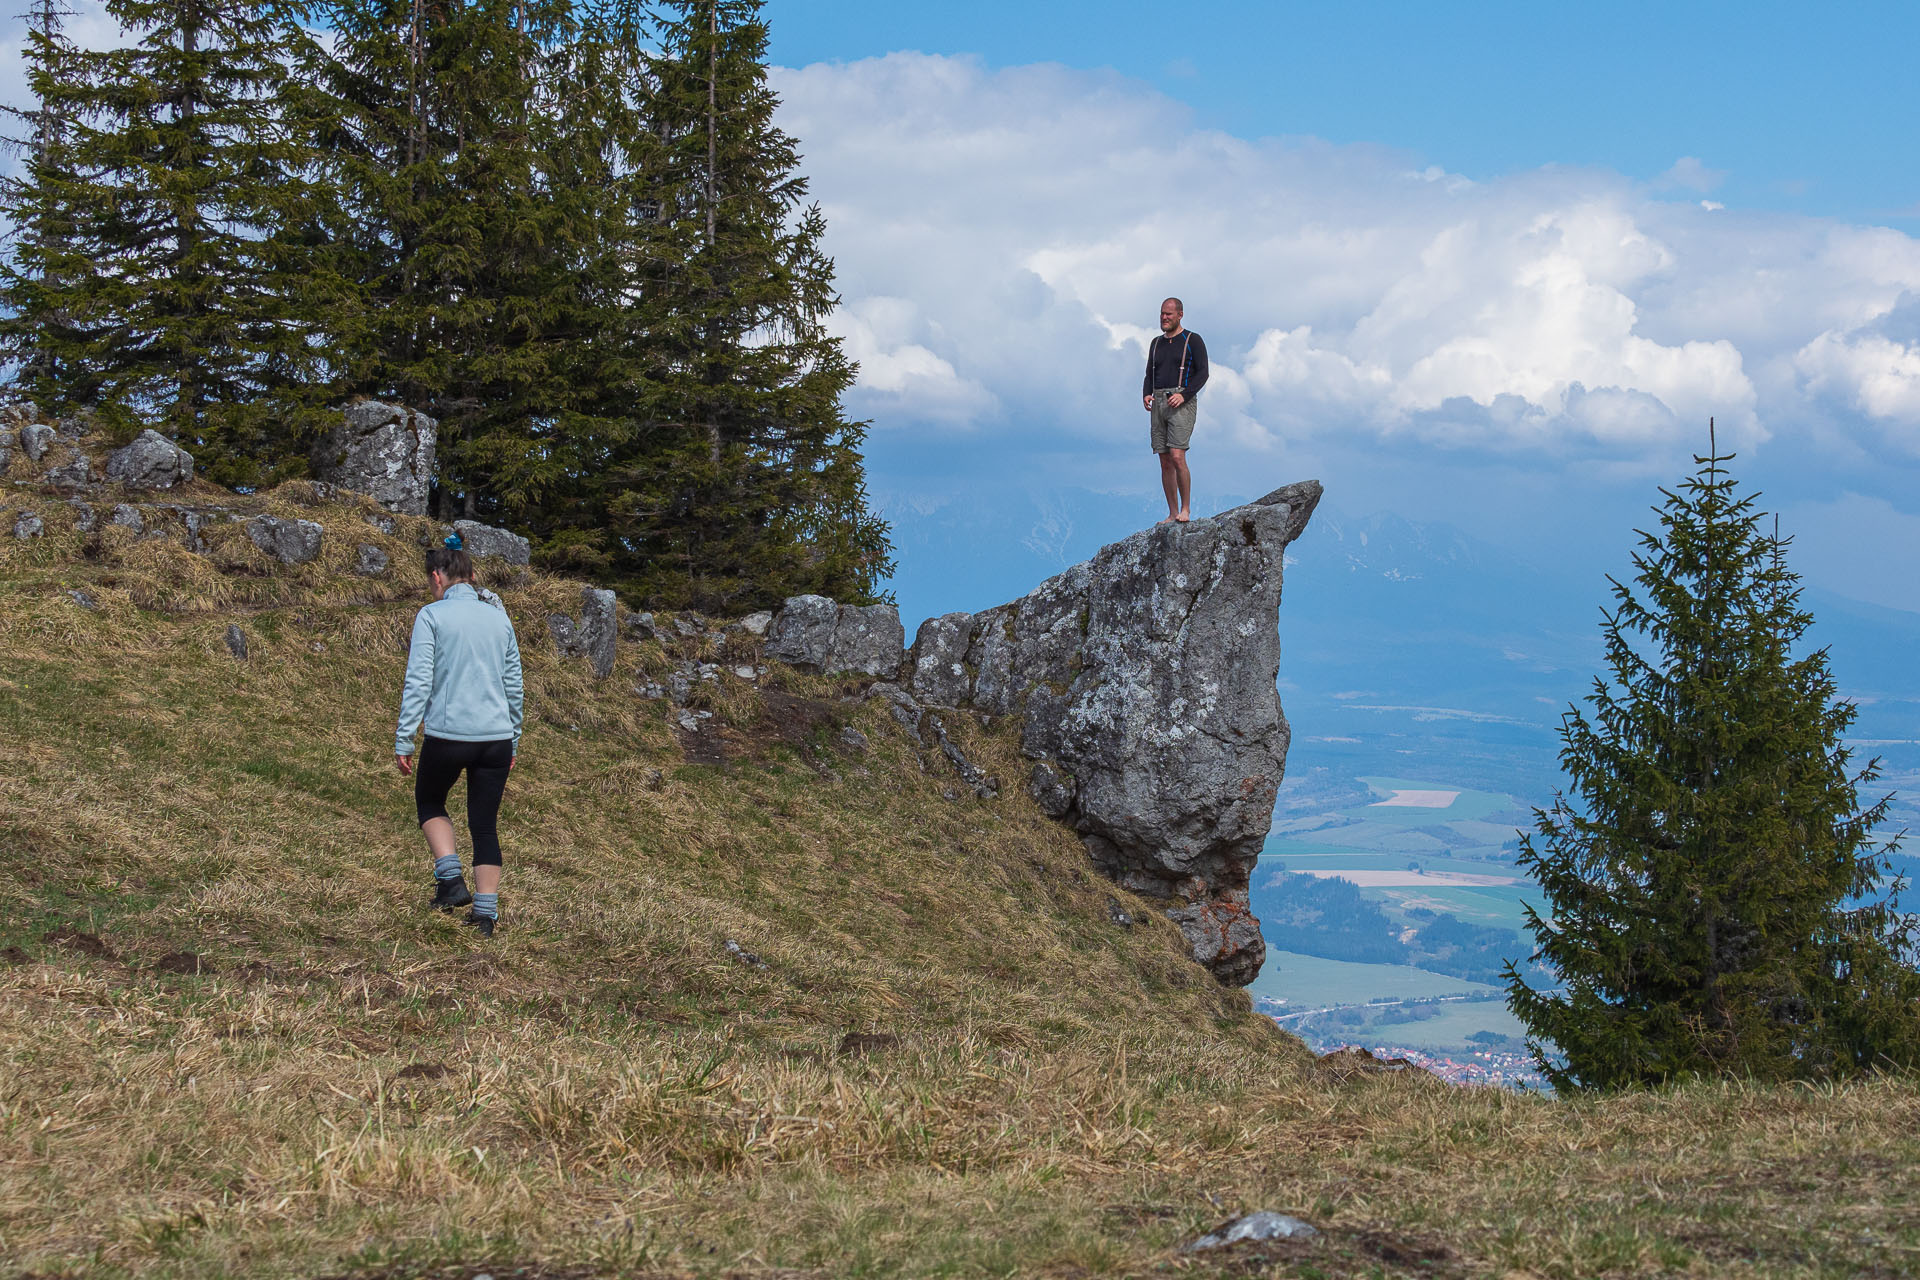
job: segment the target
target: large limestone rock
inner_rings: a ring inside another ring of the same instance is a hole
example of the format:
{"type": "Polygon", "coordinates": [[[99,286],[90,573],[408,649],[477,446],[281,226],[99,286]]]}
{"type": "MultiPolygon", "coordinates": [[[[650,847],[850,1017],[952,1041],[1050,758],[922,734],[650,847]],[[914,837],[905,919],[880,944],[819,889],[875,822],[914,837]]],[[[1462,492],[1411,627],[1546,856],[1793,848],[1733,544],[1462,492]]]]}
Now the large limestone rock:
{"type": "Polygon", "coordinates": [[[106,470],[106,478],[134,488],[167,489],[192,480],[194,461],[191,455],[152,429],[147,429],[129,445],[109,455],[106,470]]]}
{"type": "Polygon", "coordinates": [[[377,401],[365,401],[346,407],[341,422],[316,445],[311,458],[315,479],[371,496],[386,509],[399,514],[425,515],[435,462],[438,420],[403,407],[377,401]]]}
{"type": "Polygon", "coordinates": [[[904,631],[895,605],[844,606],[817,594],[789,598],[767,629],[766,655],[806,671],[821,673],[851,673],[890,678],[896,674],[904,657],[904,631]]]}
{"type": "Polygon", "coordinates": [[[909,679],[915,694],[927,701],[1022,717],[1022,749],[1037,761],[1031,788],[1044,807],[1078,830],[1096,866],[1128,888],[1166,901],[1199,960],[1224,982],[1243,986],[1258,974],[1266,950],[1247,900],[1251,874],[1269,828],[1290,738],[1276,686],[1280,653],[1277,622],[1286,547],[1301,534],[1322,493],[1319,483],[1305,481],[1206,520],[1158,525],[1112,545],[1038,587],[1025,598],[975,615],[945,615],[922,626],[909,679]]]}
{"type": "Polygon", "coordinates": [[[461,538],[463,547],[473,559],[498,558],[511,565],[530,565],[530,545],[528,540],[502,528],[488,526],[472,520],[456,520],[452,527],[461,538]]]}

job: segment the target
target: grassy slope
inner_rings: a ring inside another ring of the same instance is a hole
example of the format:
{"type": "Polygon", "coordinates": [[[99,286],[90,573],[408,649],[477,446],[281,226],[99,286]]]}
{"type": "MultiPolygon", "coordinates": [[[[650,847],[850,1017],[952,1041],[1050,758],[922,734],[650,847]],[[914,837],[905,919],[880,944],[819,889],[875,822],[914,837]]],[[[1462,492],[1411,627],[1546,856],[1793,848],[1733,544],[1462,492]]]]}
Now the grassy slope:
{"type": "MultiPolygon", "coordinates": [[[[1040,816],[1017,785],[982,803],[917,757],[876,705],[839,702],[851,685],[776,675],[805,715],[769,716],[762,696],[734,682],[709,693],[740,758],[725,767],[688,765],[655,705],[627,691],[669,661],[657,646],[628,647],[607,683],[553,657],[541,619],[577,602],[577,586],[530,575],[500,580],[528,651],[530,727],[502,821],[508,864],[501,935],[489,946],[424,910],[425,862],[388,746],[423,523],[380,536],[296,486],[236,504],[323,519],[330,538],[320,565],[271,571],[231,525],[214,531],[209,559],[110,528],[90,545],[53,503],[43,541],[0,540],[0,1252],[0,1274],[277,1275],[651,1272],[960,1275],[1131,1273],[1342,1275],[1900,1275],[1920,1261],[1915,1084],[1882,1080],[1835,1092],[1708,1087],[1602,1101],[1557,1102],[1400,1077],[1341,1077],[1187,962],[1172,926],[1090,874],[1075,840],[1040,816]],[[1172,1247],[1230,1214],[1262,1206],[1303,1213],[1327,1229],[1318,1243],[1188,1260],[1172,1247]],[[399,569],[377,583],[347,573],[357,540],[383,544],[399,569]],[[229,658],[221,634],[236,619],[251,636],[250,661],[229,658]],[[1112,895],[1149,922],[1127,931],[1107,919],[1112,895]],[[864,753],[838,745],[837,720],[868,735],[864,753]],[[727,954],[728,938],[764,959],[756,969],[727,954]],[[848,1032],[896,1037],[862,1050],[848,1032]]],[[[963,728],[971,749],[1005,779],[1023,776],[1011,726],[963,728]]]]}

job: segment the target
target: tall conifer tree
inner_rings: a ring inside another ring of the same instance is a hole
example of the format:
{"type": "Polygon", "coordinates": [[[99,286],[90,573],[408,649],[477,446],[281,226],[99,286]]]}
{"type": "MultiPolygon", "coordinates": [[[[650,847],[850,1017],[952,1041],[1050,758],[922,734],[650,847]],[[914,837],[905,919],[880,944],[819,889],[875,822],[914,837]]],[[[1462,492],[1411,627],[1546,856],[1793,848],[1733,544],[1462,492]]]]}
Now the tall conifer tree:
{"type": "Polygon", "coordinates": [[[885,525],[866,506],[861,455],[864,427],[845,418],[839,404],[855,372],[822,322],[836,301],[818,206],[807,208],[795,142],[772,124],[777,100],[766,81],[766,31],[758,0],[677,0],[664,6],[638,171],[645,184],[644,236],[621,341],[646,375],[613,389],[633,423],[630,442],[612,452],[604,535],[588,539],[624,585],[655,604],[738,610],[811,590],[850,600],[868,600],[891,568],[885,525]]]}
{"type": "Polygon", "coordinates": [[[1856,709],[1838,696],[1824,650],[1803,650],[1811,620],[1779,539],[1724,467],[1732,457],[1712,450],[1678,492],[1666,491],[1657,533],[1642,533],[1633,587],[1616,582],[1604,632],[1610,679],[1595,679],[1588,715],[1571,708],[1563,720],[1561,761],[1578,799],[1539,813],[1518,861],[1539,879],[1552,915],[1527,914],[1540,952],[1565,982],[1561,990],[1535,991],[1509,966],[1510,1004],[1527,1027],[1541,1065],[1558,1087],[1619,1087],[1713,1074],[1784,1078],[1838,1075],[1920,1060],[1920,984],[1910,964],[1911,926],[1880,893],[1893,844],[1875,836],[1888,802],[1859,807],[1856,787],[1877,777],[1877,761],[1856,771],[1843,738],[1856,709]]]}
{"type": "Polygon", "coordinates": [[[291,453],[304,389],[323,383],[324,352],[315,342],[316,318],[297,301],[297,263],[280,231],[306,192],[307,159],[281,129],[282,94],[299,35],[296,9],[246,0],[108,0],[107,13],[121,24],[129,42],[107,51],[84,51],[36,32],[32,48],[33,80],[43,117],[59,121],[58,137],[7,191],[7,211],[32,232],[20,241],[0,283],[11,312],[4,335],[38,394],[58,407],[93,406],[120,429],[155,424],[190,445],[213,478],[232,484],[258,483],[291,453]]]}
{"type": "Polygon", "coordinates": [[[579,38],[570,6],[558,0],[336,0],[323,11],[338,40],[317,71],[306,114],[339,198],[324,221],[339,277],[354,282],[359,296],[341,325],[349,391],[399,400],[441,419],[441,512],[492,518],[513,515],[518,498],[538,477],[543,459],[535,441],[564,409],[573,387],[569,349],[580,333],[578,266],[594,239],[583,187],[554,183],[550,165],[566,163],[565,108],[570,87],[560,74],[579,38]]]}

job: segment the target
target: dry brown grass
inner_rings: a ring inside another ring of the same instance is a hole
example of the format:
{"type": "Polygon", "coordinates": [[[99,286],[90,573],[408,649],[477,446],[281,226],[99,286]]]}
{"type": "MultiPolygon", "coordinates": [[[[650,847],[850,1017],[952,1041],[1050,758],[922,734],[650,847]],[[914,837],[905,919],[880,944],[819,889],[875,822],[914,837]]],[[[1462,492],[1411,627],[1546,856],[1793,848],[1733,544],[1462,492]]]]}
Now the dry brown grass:
{"type": "MultiPolygon", "coordinates": [[[[426,864],[388,745],[424,523],[384,536],[289,486],[248,503],[325,522],[329,550],[310,573],[252,562],[250,543],[208,560],[110,530],[92,546],[43,503],[51,536],[0,551],[0,1274],[113,1276],[530,1274],[1585,1276],[1910,1275],[1920,1260],[1915,1083],[1891,1078],[1830,1091],[1707,1086],[1606,1100],[1553,1101],[1405,1077],[1337,1078],[1184,958],[1174,928],[1090,873],[1077,845],[1012,786],[983,803],[912,745],[847,683],[780,672],[774,697],[730,676],[710,691],[734,764],[690,767],[660,707],[629,691],[688,642],[627,646],[609,681],[552,655],[544,615],[578,610],[578,583],[499,574],[528,654],[530,728],[502,822],[508,861],[501,932],[489,947],[425,910],[426,864]],[[1319,1242],[1190,1259],[1175,1246],[1234,1213],[1263,1206],[1302,1214],[1326,1230],[1319,1242]],[[372,583],[347,571],[358,540],[388,548],[395,574],[372,583]],[[234,620],[249,633],[251,659],[236,663],[221,638],[234,620]],[[1148,923],[1125,931],[1107,921],[1110,894],[1148,923]],[[838,741],[841,723],[869,737],[864,753],[838,741]]],[[[1012,727],[953,726],[989,772],[1023,777],[1012,727]]]]}

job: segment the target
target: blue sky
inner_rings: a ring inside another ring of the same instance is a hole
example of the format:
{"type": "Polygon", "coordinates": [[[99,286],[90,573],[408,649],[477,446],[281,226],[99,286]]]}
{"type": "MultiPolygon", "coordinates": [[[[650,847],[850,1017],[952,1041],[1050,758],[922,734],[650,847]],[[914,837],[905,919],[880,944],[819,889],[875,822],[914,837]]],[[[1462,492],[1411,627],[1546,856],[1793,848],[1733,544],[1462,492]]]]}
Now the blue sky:
{"type": "Polygon", "coordinates": [[[1216,359],[1193,455],[1202,510],[1312,475],[1327,482],[1330,509],[1443,522],[1538,563],[1620,568],[1634,525],[1703,444],[1710,415],[1797,542],[1794,560],[1815,586],[1879,604],[1920,610],[1920,173],[1909,136],[1920,93],[1907,62],[1920,43],[1920,5],[1048,4],[891,5],[769,0],[776,87],[828,223],[844,304],[834,323],[863,370],[850,407],[874,423],[868,455],[875,493],[903,529],[965,513],[1038,541],[1063,492],[1122,495],[1150,518],[1156,480],[1132,388],[1160,295],[1178,291],[1216,359]]]}
{"type": "Polygon", "coordinates": [[[1913,163],[1912,122],[1919,117],[1920,4],[1883,2],[1605,3],[1229,2],[1145,5],[1131,0],[978,0],[964,5],[768,0],[774,60],[786,65],[855,60],[901,50],[977,54],[994,68],[1050,61],[1078,68],[1111,68],[1154,85],[1192,109],[1195,123],[1243,136],[1308,135],[1337,143],[1382,143],[1479,180],[1546,165],[1596,166],[1648,181],[1693,156],[1720,199],[1747,206],[1920,227],[1920,166],[1913,163]]]}

